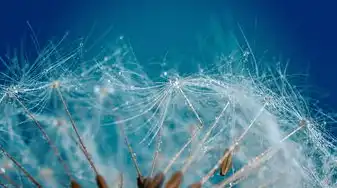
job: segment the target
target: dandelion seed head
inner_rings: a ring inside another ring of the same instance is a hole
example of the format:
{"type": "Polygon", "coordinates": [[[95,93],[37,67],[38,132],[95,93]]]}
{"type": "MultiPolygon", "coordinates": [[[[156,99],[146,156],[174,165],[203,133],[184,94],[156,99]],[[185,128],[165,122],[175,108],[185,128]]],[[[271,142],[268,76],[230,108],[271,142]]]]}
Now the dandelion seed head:
{"type": "MultiPolygon", "coordinates": [[[[211,69],[203,69],[196,74],[182,75],[175,70],[163,70],[158,78],[151,77],[138,61],[131,47],[124,42],[124,36],[119,38],[120,46],[106,54],[79,65],[75,58],[76,52],[65,53],[58,58],[45,54],[25,69],[1,86],[3,93],[10,96],[11,102],[1,99],[0,133],[7,139],[1,139],[2,156],[1,171],[8,171],[5,161],[9,161],[10,168],[17,171],[12,177],[16,180],[19,175],[27,177],[18,183],[31,186],[34,181],[23,171],[25,170],[41,184],[54,186],[67,185],[72,181],[86,187],[95,186],[97,177],[102,177],[109,186],[122,185],[126,187],[136,187],[138,175],[151,183],[157,177],[165,176],[164,184],[186,186],[223,187],[228,186],[251,187],[251,185],[273,187],[286,187],[331,186],[336,183],[336,141],[325,130],[326,116],[317,117],[313,110],[297,89],[289,83],[288,77],[279,69],[264,73],[250,68],[247,63],[254,63],[251,52],[245,49],[240,53],[218,58],[221,65],[211,69]],[[32,71],[34,67],[38,68],[41,72],[32,71]],[[49,61],[54,63],[41,64],[49,61]]],[[[55,48],[45,49],[50,54],[56,53],[55,48]]]]}

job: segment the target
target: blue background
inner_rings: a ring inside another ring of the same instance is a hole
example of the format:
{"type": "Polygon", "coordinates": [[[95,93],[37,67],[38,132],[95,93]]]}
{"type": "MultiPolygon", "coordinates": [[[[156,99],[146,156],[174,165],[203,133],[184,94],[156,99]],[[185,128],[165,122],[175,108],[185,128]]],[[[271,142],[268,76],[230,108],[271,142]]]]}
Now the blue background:
{"type": "MultiPolygon", "coordinates": [[[[33,29],[37,34],[38,40],[42,45],[55,36],[59,39],[69,30],[71,38],[85,37],[93,30],[92,38],[100,36],[106,31],[115,36],[122,34],[128,37],[139,58],[145,61],[154,56],[162,56],[169,50],[175,53],[198,57],[200,50],[200,39],[210,34],[214,34],[220,25],[224,31],[228,30],[228,18],[240,23],[243,27],[248,37],[256,41],[255,51],[268,49],[270,54],[290,60],[290,73],[301,73],[308,74],[304,83],[308,87],[307,94],[311,97],[319,100],[319,106],[329,111],[337,111],[337,97],[336,93],[337,69],[337,1],[333,0],[308,1],[304,0],[268,0],[245,1],[241,0],[179,1],[163,1],[153,0],[145,1],[137,0],[101,1],[91,0],[74,1],[68,0],[0,0],[0,55],[5,54],[6,50],[19,47],[22,41],[30,42],[29,37],[30,32],[27,21],[32,25],[33,29]]],[[[225,43],[214,44],[214,49],[223,47],[227,48],[225,43]]],[[[336,125],[331,125],[331,131],[337,133],[336,125]]],[[[221,40],[221,33],[217,37],[221,40]]],[[[183,59],[179,55],[176,59],[183,59]]]]}

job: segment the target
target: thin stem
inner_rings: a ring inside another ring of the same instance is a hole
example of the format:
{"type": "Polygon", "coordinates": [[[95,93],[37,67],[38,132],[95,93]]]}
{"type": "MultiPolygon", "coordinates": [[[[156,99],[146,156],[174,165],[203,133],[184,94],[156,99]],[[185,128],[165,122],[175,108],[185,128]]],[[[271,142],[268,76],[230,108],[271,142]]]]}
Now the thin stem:
{"type": "Polygon", "coordinates": [[[119,181],[118,188],[123,188],[124,186],[124,178],[123,173],[120,173],[119,181]]]}
{"type": "Polygon", "coordinates": [[[180,92],[183,96],[188,104],[188,105],[191,109],[195,115],[198,120],[200,124],[200,125],[199,127],[197,123],[197,125],[199,129],[203,127],[204,126],[203,122],[200,117],[198,113],[196,111],[192,104],[183,91],[179,86],[179,90],[180,92]]]}
{"type": "Polygon", "coordinates": [[[213,124],[205,135],[201,141],[198,145],[198,146],[195,151],[187,160],[181,171],[184,173],[186,172],[188,168],[191,164],[194,158],[198,153],[200,148],[203,147],[203,146],[205,142],[211,134],[212,130],[216,127],[220,119],[223,115],[225,111],[228,107],[229,106],[229,102],[227,102],[227,103],[220,113],[219,116],[217,116],[213,124]]]}
{"type": "MultiPolygon", "coordinates": [[[[170,161],[169,163],[163,172],[165,176],[166,173],[167,175],[167,173],[171,168],[174,163],[182,153],[187,147],[194,139],[196,136],[198,132],[199,131],[194,131],[193,135],[191,137],[179,151],[170,161]]],[[[199,128],[198,130],[200,130],[199,128]]]]}
{"type": "Polygon", "coordinates": [[[140,170],[138,163],[136,159],[136,156],[135,156],[132,148],[126,135],[122,126],[120,126],[121,132],[122,137],[124,137],[125,145],[126,143],[129,152],[131,156],[132,160],[137,172],[137,176],[140,178],[141,177],[143,177],[140,170]]]}
{"type": "Polygon", "coordinates": [[[279,174],[281,175],[277,177],[264,183],[264,184],[259,185],[257,188],[265,188],[272,187],[272,185],[273,185],[277,182],[283,179],[280,177],[284,174],[279,174]]]}
{"type": "Polygon", "coordinates": [[[0,181],[0,186],[4,188],[9,188],[7,186],[0,181]]]}
{"type": "Polygon", "coordinates": [[[90,164],[90,165],[94,171],[97,177],[99,174],[90,156],[90,155],[87,150],[80,136],[74,121],[69,110],[67,105],[65,99],[64,99],[62,94],[58,87],[55,87],[56,90],[63,104],[65,110],[70,120],[72,127],[74,130],[79,141],[81,147],[80,147],[85,156],[90,164]]]}
{"type": "Polygon", "coordinates": [[[19,185],[15,183],[13,179],[9,176],[8,177],[5,173],[1,173],[0,171],[0,176],[4,178],[3,179],[7,180],[9,183],[15,187],[19,188],[19,185]]]}
{"type": "Polygon", "coordinates": [[[267,104],[268,103],[264,103],[264,104],[257,114],[254,118],[249,125],[241,135],[236,142],[240,142],[248,132],[253,125],[254,125],[256,121],[260,116],[264,110],[267,104]]]}
{"type": "Polygon", "coordinates": [[[156,149],[154,153],[152,164],[150,175],[151,178],[153,175],[157,160],[159,153],[160,147],[162,140],[161,141],[162,135],[162,127],[160,127],[159,133],[157,138],[156,149]]]}
{"type": "Polygon", "coordinates": [[[14,159],[14,157],[9,154],[1,145],[0,147],[0,151],[1,151],[16,165],[25,175],[30,181],[38,187],[40,188],[42,187],[41,184],[39,184],[35,178],[29,173],[28,173],[20,163],[14,159]]]}
{"type": "Polygon", "coordinates": [[[34,116],[21,101],[17,98],[18,97],[14,95],[13,96],[15,99],[21,106],[27,114],[34,122],[38,129],[39,129],[43,136],[46,140],[48,144],[52,149],[58,160],[63,167],[65,172],[71,181],[72,177],[70,171],[68,167],[64,161],[61,157],[59,151],[56,146],[51,140],[39,122],[34,116]]]}
{"type": "Polygon", "coordinates": [[[248,164],[243,167],[238,171],[235,173],[230,177],[224,181],[219,185],[216,187],[223,187],[231,183],[244,178],[248,176],[251,171],[259,167],[262,163],[270,159],[278,150],[279,149],[275,149],[269,148],[258,156],[249,161],[248,164]]]}
{"type": "Polygon", "coordinates": [[[239,144],[239,143],[244,137],[248,132],[248,131],[256,121],[260,115],[261,115],[267,104],[266,102],[261,109],[260,109],[258,113],[254,118],[249,125],[245,130],[240,136],[234,144],[232,144],[223,156],[223,157],[218,160],[216,164],[207,174],[207,175],[202,178],[201,181],[202,184],[206,183],[209,179],[215,172],[227,157],[236,149],[239,144]]]}
{"type": "MultiPolygon", "coordinates": [[[[267,161],[274,156],[274,154],[278,152],[280,148],[278,145],[276,148],[269,148],[263,152],[258,156],[250,160],[247,165],[244,166],[238,171],[230,177],[219,184],[215,187],[223,187],[235,181],[242,179],[247,176],[248,176],[251,171],[257,168],[263,163],[267,161]]],[[[280,144],[287,140],[288,138],[297,132],[301,129],[306,126],[306,122],[303,120],[301,120],[299,125],[301,125],[295,129],[278,142],[280,144]]]]}

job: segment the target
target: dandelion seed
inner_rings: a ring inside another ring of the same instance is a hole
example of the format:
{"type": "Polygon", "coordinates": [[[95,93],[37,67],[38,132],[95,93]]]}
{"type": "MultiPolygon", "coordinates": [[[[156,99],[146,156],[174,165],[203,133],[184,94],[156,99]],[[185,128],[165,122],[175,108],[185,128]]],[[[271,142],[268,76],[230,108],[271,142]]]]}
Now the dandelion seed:
{"type": "Polygon", "coordinates": [[[224,155],[227,155],[227,157],[225,158],[220,166],[220,175],[223,176],[229,171],[232,165],[232,153],[227,154],[227,152],[230,152],[227,148],[224,153],[224,155]]]}
{"type": "Polygon", "coordinates": [[[149,188],[161,188],[164,182],[165,178],[164,174],[162,172],[158,172],[154,177],[151,182],[149,186],[149,188]]]}
{"type": "Polygon", "coordinates": [[[81,188],[80,183],[79,185],[76,181],[72,180],[71,179],[70,187],[73,188],[81,188]]]}
{"type": "Polygon", "coordinates": [[[178,171],[174,173],[168,181],[165,186],[165,188],[179,188],[181,185],[183,178],[183,173],[180,171],[178,171]]]}
{"type": "Polygon", "coordinates": [[[97,175],[96,178],[97,186],[100,188],[108,188],[107,184],[103,176],[99,175],[97,175]]]}

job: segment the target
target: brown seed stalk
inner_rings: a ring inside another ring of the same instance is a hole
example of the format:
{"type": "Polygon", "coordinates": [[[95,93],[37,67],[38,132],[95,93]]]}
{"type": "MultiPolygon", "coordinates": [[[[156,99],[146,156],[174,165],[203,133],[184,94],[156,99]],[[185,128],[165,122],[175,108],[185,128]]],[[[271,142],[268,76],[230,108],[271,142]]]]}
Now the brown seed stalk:
{"type": "Polygon", "coordinates": [[[98,188],[108,188],[108,186],[103,176],[99,175],[96,176],[96,181],[98,188]]]}
{"type": "Polygon", "coordinates": [[[183,173],[180,171],[178,171],[174,173],[168,181],[165,186],[165,188],[180,188],[183,178],[183,173]]]}
{"type": "Polygon", "coordinates": [[[227,155],[227,157],[225,157],[225,158],[222,162],[220,166],[220,174],[221,176],[225,176],[228,172],[230,169],[232,165],[232,152],[230,152],[228,148],[227,148],[224,153],[224,155],[227,155]]]}
{"type": "Polygon", "coordinates": [[[199,182],[195,183],[194,183],[190,185],[189,184],[189,188],[202,188],[202,184],[199,182]]]}
{"type": "Polygon", "coordinates": [[[164,173],[160,172],[158,172],[154,177],[150,183],[148,187],[149,188],[161,188],[164,182],[165,178],[165,177],[164,173]]]}
{"type": "Polygon", "coordinates": [[[70,187],[73,188],[81,188],[80,184],[75,181],[76,180],[71,180],[70,187]]]}

